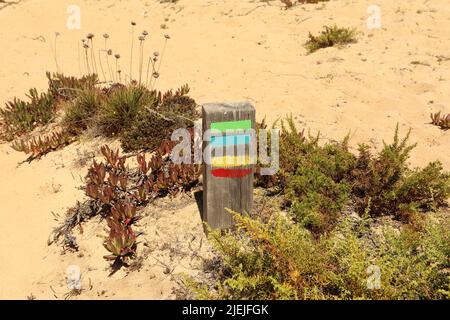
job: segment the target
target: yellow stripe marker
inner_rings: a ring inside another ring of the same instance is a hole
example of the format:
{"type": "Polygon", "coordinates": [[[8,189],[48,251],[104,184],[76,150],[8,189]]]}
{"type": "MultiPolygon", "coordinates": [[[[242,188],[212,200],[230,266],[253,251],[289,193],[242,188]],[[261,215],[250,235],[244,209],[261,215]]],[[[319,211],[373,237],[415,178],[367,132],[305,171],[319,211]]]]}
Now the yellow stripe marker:
{"type": "Polygon", "coordinates": [[[252,160],[249,155],[245,155],[247,156],[228,156],[214,157],[213,156],[211,165],[214,167],[233,167],[240,166],[249,165],[255,162],[250,161],[252,160]]]}

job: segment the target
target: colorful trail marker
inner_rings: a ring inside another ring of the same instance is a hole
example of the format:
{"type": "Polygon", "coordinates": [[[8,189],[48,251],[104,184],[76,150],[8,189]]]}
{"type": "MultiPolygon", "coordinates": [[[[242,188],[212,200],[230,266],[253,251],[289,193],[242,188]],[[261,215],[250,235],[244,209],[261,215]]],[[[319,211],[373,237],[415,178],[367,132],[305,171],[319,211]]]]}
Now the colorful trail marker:
{"type": "Polygon", "coordinates": [[[256,148],[256,138],[254,133],[255,123],[255,108],[248,103],[215,103],[202,105],[203,136],[209,136],[204,133],[210,130],[212,135],[209,140],[202,143],[204,152],[207,146],[212,149],[210,161],[205,161],[203,168],[203,209],[202,218],[213,228],[225,229],[234,225],[232,217],[225,208],[241,213],[247,213],[251,211],[253,199],[253,173],[256,154],[252,154],[252,147],[256,148]]]}

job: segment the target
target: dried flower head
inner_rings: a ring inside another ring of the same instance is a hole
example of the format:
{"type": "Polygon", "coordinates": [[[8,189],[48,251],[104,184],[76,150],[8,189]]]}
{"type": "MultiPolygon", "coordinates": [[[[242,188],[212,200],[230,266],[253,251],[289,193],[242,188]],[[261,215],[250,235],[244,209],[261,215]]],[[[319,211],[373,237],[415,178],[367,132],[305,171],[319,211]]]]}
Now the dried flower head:
{"type": "Polygon", "coordinates": [[[120,59],[120,54],[115,54],[115,58],[118,59],[120,59]]]}
{"type": "Polygon", "coordinates": [[[108,37],[110,36],[106,33],[102,35],[104,36],[103,37],[106,39],[110,38],[108,37]]]}
{"type": "Polygon", "coordinates": [[[170,39],[170,36],[167,34],[166,34],[163,36],[167,39],[170,39]]]}
{"type": "Polygon", "coordinates": [[[84,43],[83,48],[88,49],[89,47],[89,45],[85,44],[84,43]]]}
{"type": "Polygon", "coordinates": [[[92,39],[94,36],[94,34],[90,33],[88,33],[86,37],[88,39],[92,39]]]}
{"type": "Polygon", "coordinates": [[[61,35],[60,34],[59,32],[55,32],[55,36],[57,37],[61,35]]]}
{"type": "Polygon", "coordinates": [[[107,52],[108,55],[112,55],[113,52],[110,48],[107,52]]]}
{"type": "Polygon", "coordinates": [[[140,35],[138,39],[141,41],[144,41],[145,40],[145,36],[141,35],[141,37],[140,35]]]}
{"type": "Polygon", "coordinates": [[[131,20],[131,25],[134,26],[136,26],[136,22],[132,21],[131,20]]]}
{"type": "Polygon", "coordinates": [[[157,51],[153,53],[154,57],[158,57],[159,55],[159,51],[158,53],[157,51]]]}
{"type": "Polygon", "coordinates": [[[142,35],[147,36],[148,34],[148,33],[145,29],[142,33],[142,35]]]}
{"type": "Polygon", "coordinates": [[[153,75],[153,77],[156,78],[154,79],[159,78],[159,73],[158,72],[154,72],[153,75]]]}

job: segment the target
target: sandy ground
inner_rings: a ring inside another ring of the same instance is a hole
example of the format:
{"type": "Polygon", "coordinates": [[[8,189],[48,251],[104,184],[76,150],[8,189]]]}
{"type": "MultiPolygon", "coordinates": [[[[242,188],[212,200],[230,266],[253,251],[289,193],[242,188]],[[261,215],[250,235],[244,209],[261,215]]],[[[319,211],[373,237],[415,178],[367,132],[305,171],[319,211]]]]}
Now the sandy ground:
{"type": "MultiPolygon", "coordinates": [[[[382,11],[382,30],[368,30],[366,26],[367,8],[373,1],[332,1],[325,4],[298,6],[290,10],[282,10],[279,1],[213,0],[180,0],[175,5],[157,1],[19,0],[14,3],[0,0],[0,104],[16,96],[23,97],[30,87],[46,88],[45,70],[56,71],[52,50],[56,31],[61,34],[57,41],[57,58],[60,70],[67,74],[80,74],[78,52],[79,40],[89,32],[96,34],[97,48],[104,46],[100,34],[110,33],[110,47],[122,56],[121,69],[128,74],[130,43],[130,20],[137,21],[136,33],[146,29],[151,36],[145,44],[146,55],[162,48],[164,32],[170,34],[158,85],[160,89],[174,88],[188,82],[192,94],[198,103],[217,101],[248,100],[256,107],[258,120],[266,116],[270,123],[281,116],[292,113],[300,125],[323,134],[324,139],[340,139],[350,131],[353,146],[364,141],[378,148],[384,140],[391,139],[397,121],[403,132],[412,127],[412,140],[420,144],[412,153],[411,164],[418,167],[438,158],[450,170],[450,131],[445,132],[429,124],[429,112],[450,112],[450,5],[447,0],[376,1],[382,11]],[[334,24],[356,27],[360,33],[356,44],[340,49],[331,47],[307,56],[303,46],[309,31],[316,33],[325,25],[334,24]],[[81,30],[68,30],[66,26],[68,4],[78,4],[81,9],[81,30]]],[[[175,275],[180,272],[198,274],[202,259],[192,253],[204,243],[199,251],[207,255],[197,206],[194,200],[179,200],[180,207],[169,209],[150,208],[140,227],[146,235],[142,256],[147,256],[139,271],[128,273],[123,269],[109,278],[100,237],[103,227],[93,220],[79,236],[82,254],[61,254],[61,248],[45,244],[51,229],[57,224],[51,212],[61,214],[84,196],[78,188],[87,168],[76,164],[82,150],[91,150],[98,142],[81,142],[29,164],[16,165],[26,157],[14,151],[7,145],[0,145],[0,216],[0,298],[26,298],[32,294],[37,298],[65,298],[65,269],[72,264],[80,265],[83,273],[83,298],[173,298],[172,288],[176,286],[175,275]]]]}

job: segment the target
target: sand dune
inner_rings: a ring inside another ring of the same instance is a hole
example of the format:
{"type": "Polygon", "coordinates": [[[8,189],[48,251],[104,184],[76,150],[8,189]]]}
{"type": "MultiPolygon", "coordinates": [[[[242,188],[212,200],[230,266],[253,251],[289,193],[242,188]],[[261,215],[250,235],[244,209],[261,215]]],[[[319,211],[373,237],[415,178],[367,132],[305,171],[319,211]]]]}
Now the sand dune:
{"type": "MultiPolygon", "coordinates": [[[[350,132],[352,147],[363,141],[379,148],[384,140],[391,139],[397,122],[403,132],[412,127],[411,139],[419,144],[412,154],[412,166],[421,166],[432,160],[439,160],[450,170],[450,133],[429,124],[429,112],[450,112],[450,4],[445,0],[376,1],[382,11],[382,29],[369,31],[366,26],[368,1],[331,1],[325,4],[297,6],[289,10],[282,10],[279,1],[207,0],[181,0],[174,4],[155,1],[80,1],[81,15],[81,30],[66,29],[67,8],[73,1],[60,0],[18,1],[0,1],[0,41],[2,45],[0,64],[0,104],[16,96],[23,97],[30,87],[46,88],[45,70],[56,71],[53,51],[55,32],[60,32],[57,42],[57,59],[60,70],[67,74],[80,74],[78,51],[80,39],[90,32],[96,34],[96,45],[100,48],[103,44],[100,35],[106,32],[111,35],[111,48],[122,56],[121,67],[128,73],[130,42],[130,21],[137,21],[137,30],[148,30],[151,39],[144,45],[147,53],[163,49],[164,33],[171,34],[157,86],[162,90],[178,87],[187,82],[191,88],[191,95],[199,104],[216,101],[247,100],[256,106],[258,120],[266,117],[269,123],[284,115],[292,113],[300,126],[322,134],[323,139],[338,140],[350,132]],[[303,46],[309,31],[318,32],[323,25],[336,24],[355,28],[359,31],[358,42],[343,48],[326,48],[308,56],[303,46]]],[[[152,211],[141,227],[147,231],[150,250],[165,263],[148,259],[141,271],[128,275],[123,270],[108,279],[107,264],[102,259],[101,239],[95,236],[103,228],[91,226],[80,236],[84,257],[73,254],[60,255],[61,248],[46,245],[48,234],[56,224],[52,212],[63,214],[67,208],[83,198],[80,176],[85,174],[86,166],[79,168],[74,161],[82,150],[88,150],[99,145],[101,141],[77,143],[32,163],[18,166],[25,156],[14,151],[6,144],[0,146],[0,216],[0,298],[25,298],[31,294],[38,298],[64,298],[65,269],[71,264],[81,264],[86,289],[81,298],[173,298],[172,287],[176,285],[173,275],[178,272],[200,273],[199,258],[189,256],[185,242],[191,239],[196,247],[203,235],[195,201],[187,200],[181,208],[165,209],[170,216],[156,217],[152,211]],[[174,250],[184,251],[187,256],[169,254],[174,250]],[[155,224],[160,227],[159,233],[153,228],[155,224]]],[[[207,248],[201,248],[202,254],[208,254],[207,248]]]]}

